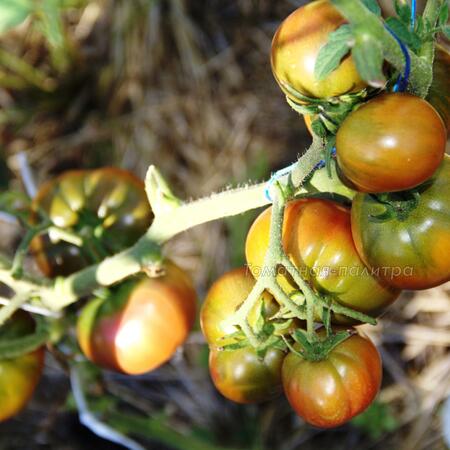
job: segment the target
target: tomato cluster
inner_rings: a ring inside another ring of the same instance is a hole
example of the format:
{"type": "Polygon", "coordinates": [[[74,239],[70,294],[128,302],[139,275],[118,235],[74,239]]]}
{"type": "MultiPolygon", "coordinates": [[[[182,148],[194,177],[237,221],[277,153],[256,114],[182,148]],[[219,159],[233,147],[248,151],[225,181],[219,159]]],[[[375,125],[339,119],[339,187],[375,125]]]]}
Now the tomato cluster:
{"type": "MultiPolygon", "coordinates": [[[[147,199],[143,182],[127,171],[116,168],[104,168],[95,170],[69,171],[44,184],[33,201],[30,215],[32,224],[48,223],[47,231],[32,240],[31,249],[39,268],[48,277],[67,275],[84,268],[132,245],[143,235],[153,220],[153,215],[147,199]]],[[[196,294],[189,276],[172,261],[168,260],[163,263],[155,278],[140,274],[114,286],[89,301],[81,310],[77,324],[77,335],[80,347],[88,359],[104,368],[131,375],[141,374],[156,368],[170,359],[178,348],[186,339],[195,321],[196,309],[196,294]]],[[[0,421],[7,419],[22,409],[34,390],[42,371],[44,349],[40,349],[13,359],[0,360],[0,421]]],[[[30,330],[33,321],[27,313],[19,312],[4,326],[0,328],[0,339],[15,338],[30,330]]]]}
{"type": "Polygon", "coordinates": [[[272,207],[259,214],[248,232],[245,249],[247,266],[224,274],[212,286],[203,305],[201,316],[202,329],[210,348],[210,373],[215,386],[225,397],[240,403],[264,401],[283,391],[295,411],[312,425],[325,428],[341,425],[367,408],[376,396],[381,384],[382,368],[380,355],[370,340],[358,333],[354,327],[380,315],[399,295],[402,289],[425,289],[450,281],[450,157],[445,155],[450,113],[448,70],[450,66],[450,58],[446,50],[438,46],[434,66],[434,78],[427,100],[408,93],[373,90],[360,78],[351,56],[345,56],[331,73],[323,79],[317,79],[314,69],[321,50],[332,32],[346,22],[329,0],[317,0],[293,12],[280,26],[273,38],[271,60],[274,76],[290,104],[302,112],[309,131],[335,144],[337,171],[342,182],[355,191],[352,200],[338,201],[329,197],[292,199],[285,204],[281,233],[282,249],[287,258],[279,261],[284,271],[265,266],[271,247],[272,207]],[[358,103],[345,110],[335,127],[316,127],[315,122],[328,119],[326,108],[353,99],[359,91],[358,103]],[[253,295],[255,283],[266,287],[257,302],[253,295]],[[294,303],[300,313],[287,312],[289,303],[294,303]],[[275,283],[260,283],[268,275],[275,283]],[[268,328],[271,344],[265,346],[268,328]],[[310,295],[319,303],[310,306],[310,295]]]}

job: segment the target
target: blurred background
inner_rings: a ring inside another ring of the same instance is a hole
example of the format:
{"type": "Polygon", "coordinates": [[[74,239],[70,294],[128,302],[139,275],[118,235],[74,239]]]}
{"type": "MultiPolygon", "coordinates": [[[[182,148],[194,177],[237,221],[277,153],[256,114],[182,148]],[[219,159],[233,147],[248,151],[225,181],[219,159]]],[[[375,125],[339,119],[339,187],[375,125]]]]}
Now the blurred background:
{"type": "MultiPolygon", "coordinates": [[[[114,165],[126,168],[143,177],[149,164],[156,164],[182,199],[196,198],[229,187],[267,178],[271,172],[292,162],[311,142],[301,118],[290,109],[272,77],[269,59],[271,37],[280,22],[303,1],[285,0],[47,0],[0,0],[0,189],[24,189],[17,154],[25,151],[37,184],[68,169],[114,165]]],[[[376,403],[364,414],[343,427],[328,432],[312,428],[294,415],[284,398],[258,406],[237,406],[224,399],[212,388],[207,369],[207,349],[197,326],[186,345],[169,364],[147,375],[131,378],[107,373],[103,383],[89,383],[90,406],[104,420],[139,441],[144,448],[194,450],[232,449],[261,450],[327,449],[446,450],[444,433],[450,434],[450,401],[447,401],[447,423],[444,427],[445,402],[450,393],[450,284],[428,291],[404,294],[381,319],[377,327],[364,327],[382,352],[385,373],[382,390],[376,403]]],[[[99,438],[79,423],[67,373],[55,356],[48,356],[45,377],[28,409],[14,419],[0,425],[0,450],[43,449],[122,448],[99,438]]],[[[201,301],[211,282],[227,269],[244,264],[244,239],[256,211],[241,216],[198,227],[170,241],[164,250],[194,277],[201,301]]],[[[12,254],[22,231],[16,226],[0,221],[1,250],[12,254]]]]}

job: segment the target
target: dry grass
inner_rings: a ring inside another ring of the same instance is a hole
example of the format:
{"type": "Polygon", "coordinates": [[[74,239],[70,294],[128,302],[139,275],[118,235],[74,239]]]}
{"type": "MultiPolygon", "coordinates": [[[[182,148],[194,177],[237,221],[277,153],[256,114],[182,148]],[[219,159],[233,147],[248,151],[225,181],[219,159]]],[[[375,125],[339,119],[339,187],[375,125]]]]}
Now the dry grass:
{"type": "MultiPolygon", "coordinates": [[[[92,0],[83,7],[65,11],[69,66],[54,68],[42,37],[27,23],[0,39],[0,48],[27,62],[37,72],[32,80],[4,65],[0,66],[0,139],[10,168],[18,176],[13,154],[25,149],[39,181],[68,168],[113,164],[131,169],[142,176],[150,163],[157,164],[181,198],[197,197],[256,176],[260,177],[292,160],[309,142],[302,121],[290,110],[272,79],[269,61],[270,40],[277,23],[300,1],[244,0],[199,2],[183,0],[152,1],[144,0],[92,0]]],[[[334,449],[444,450],[439,409],[450,392],[450,285],[427,291],[405,294],[384,316],[376,328],[365,327],[382,350],[386,377],[379,398],[397,422],[396,429],[371,439],[363,427],[349,426],[328,432],[311,429],[294,416],[283,399],[260,407],[237,407],[219,398],[212,388],[205,367],[197,362],[205,355],[200,333],[193,333],[184,351],[169,365],[143,379],[131,380],[108,375],[106,389],[122,400],[124,405],[150,415],[163,410],[175,429],[195,428],[216,436],[216,442],[240,444],[244,448],[284,450],[329,448],[334,449]]],[[[29,410],[17,420],[0,427],[0,448],[8,448],[47,448],[82,448],[102,445],[80,431],[62,410],[68,387],[66,378],[54,361],[50,360],[45,383],[29,410]],[[35,430],[35,443],[29,442],[29,430],[35,430]]],[[[168,243],[166,251],[193,274],[202,295],[210,282],[240,257],[233,249],[246,227],[244,219],[240,231],[235,222],[212,223],[193,230],[168,243]]]]}

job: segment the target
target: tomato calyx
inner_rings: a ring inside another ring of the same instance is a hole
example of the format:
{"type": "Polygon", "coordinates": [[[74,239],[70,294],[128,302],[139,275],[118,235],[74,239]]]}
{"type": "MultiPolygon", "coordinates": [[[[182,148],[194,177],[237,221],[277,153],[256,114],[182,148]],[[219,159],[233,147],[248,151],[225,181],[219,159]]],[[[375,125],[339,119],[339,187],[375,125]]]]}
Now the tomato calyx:
{"type": "Polygon", "coordinates": [[[298,100],[296,102],[287,96],[286,100],[293,110],[303,115],[310,115],[314,117],[311,124],[314,133],[323,138],[330,133],[334,135],[338,130],[340,125],[350,112],[357,108],[360,103],[372,97],[375,93],[379,93],[379,91],[364,89],[356,93],[352,93],[346,94],[336,97],[325,99],[310,98],[296,91],[291,87],[285,86],[286,90],[289,90],[290,94],[298,100]]]}
{"type": "Polygon", "coordinates": [[[416,209],[419,204],[420,198],[420,194],[419,190],[415,189],[407,191],[391,193],[376,194],[371,194],[371,197],[384,206],[385,210],[381,213],[376,215],[371,215],[369,221],[378,223],[396,219],[402,222],[408,219],[411,212],[416,209]]]}
{"type": "Polygon", "coordinates": [[[310,339],[306,331],[299,329],[296,330],[291,334],[296,344],[292,345],[286,340],[286,344],[291,352],[304,359],[315,362],[321,361],[327,359],[328,356],[337,346],[356,333],[354,331],[346,330],[340,330],[335,333],[327,327],[326,337],[322,338],[315,333],[313,342],[310,339]]]}

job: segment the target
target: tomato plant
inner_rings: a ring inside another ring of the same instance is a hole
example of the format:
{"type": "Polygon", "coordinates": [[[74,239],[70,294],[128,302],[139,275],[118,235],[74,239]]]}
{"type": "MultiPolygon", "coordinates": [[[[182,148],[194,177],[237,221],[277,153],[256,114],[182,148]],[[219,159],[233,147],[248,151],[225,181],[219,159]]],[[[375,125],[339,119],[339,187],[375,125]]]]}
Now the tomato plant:
{"type": "Polygon", "coordinates": [[[93,362],[103,367],[127,374],[140,374],[154,369],[168,360],[185,340],[195,320],[196,304],[196,294],[189,278],[185,272],[169,260],[165,266],[165,274],[158,278],[149,278],[145,276],[139,276],[112,289],[110,296],[94,299],[85,306],[80,315],[77,326],[78,341],[85,355],[93,362]]]}
{"type": "MultiPolygon", "coordinates": [[[[369,314],[377,314],[398,297],[398,290],[388,287],[371,275],[359,257],[352,238],[350,212],[347,208],[329,200],[319,199],[303,199],[290,202],[286,205],[283,227],[283,247],[293,264],[300,269],[301,274],[311,281],[319,292],[330,294],[338,302],[355,310],[369,314]]],[[[268,246],[271,210],[269,207],[256,219],[249,231],[246,243],[246,255],[250,270],[257,272],[263,270],[264,257],[268,246]]]]}
{"type": "Polygon", "coordinates": [[[60,240],[56,240],[48,233],[37,237],[33,240],[31,248],[40,269],[47,276],[52,277],[69,274],[132,245],[148,229],[153,217],[146,195],[143,182],[128,171],[110,167],[93,170],[69,171],[43,185],[34,200],[32,206],[32,218],[35,223],[42,214],[55,226],[74,233],[84,239],[81,247],[60,240]]]}
{"type": "Polygon", "coordinates": [[[360,107],[346,118],[337,132],[336,139],[337,161],[344,176],[360,191],[374,193],[405,190],[417,186],[433,175],[444,155],[446,142],[446,131],[441,117],[429,103],[418,97],[403,93],[390,93],[376,97],[360,107]]]}
{"type": "MultiPolygon", "coordinates": [[[[23,409],[33,394],[36,387],[41,377],[44,363],[44,347],[15,358],[5,359],[0,360],[0,422],[11,418],[23,409]]],[[[17,311],[10,320],[0,328],[0,340],[7,339],[12,339],[22,337],[32,332],[34,328],[34,323],[30,315],[22,311],[17,311]]]]}
{"type": "MultiPolygon", "coordinates": [[[[208,343],[219,347],[227,344],[226,336],[234,333],[238,329],[233,325],[228,323],[227,320],[238,308],[247,297],[256,282],[247,268],[243,267],[228,272],[220,277],[211,287],[203,304],[201,311],[200,318],[202,330],[208,343]]],[[[267,318],[275,314],[278,308],[276,303],[272,296],[264,291],[262,298],[264,304],[264,308],[267,318]]],[[[249,319],[250,325],[254,326],[256,321],[259,316],[259,310],[261,306],[258,302],[253,308],[250,314],[249,319]]]]}
{"type": "Polygon", "coordinates": [[[231,400],[238,403],[252,403],[265,401],[270,399],[281,393],[281,368],[284,357],[284,352],[276,349],[269,349],[263,357],[260,357],[252,347],[245,347],[235,350],[229,351],[225,350],[211,349],[210,353],[209,364],[211,377],[216,387],[222,395],[231,400]]]}
{"type": "Polygon", "coordinates": [[[293,409],[307,422],[318,427],[326,428],[339,426],[366,409],[374,399],[380,387],[382,374],[381,358],[376,348],[368,338],[355,334],[339,344],[329,353],[326,359],[319,361],[310,361],[303,358],[298,354],[291,352],[285,358],[282,369],[282,379],[284,391],[293,409]]]}
{"type": "Polygon", "coordinates": [[[433,65],[433,81],[429,90],[427,100],[431,103],[441,116],[446,126],[448,135],[450,132],[450,77],[448,76],[450,69],[450,54],[446,47],[437,45],[436,49],[435,58],[433,65]]]}
{"type": "Polygon", "coordinates": [[[405,289],[425,289],[450,281],[450,158],[447,155],[433,178],[418,188],[415,193],[407,192],[387,195],[381,198],[366,194],[358,194],[353,201],[352,212],[352,230],[356,246],[360,255],[367,265],[376,270],[377,275],[392,286],[405,289]]]}
{"type": "Polygon", "coordinates": [[[323,80],[318,80],[314,74],[314,70],[319,51],[328,41],[329,35],[346,21],[329,0],[318,0],[299,8],[286,18],[277,30],[272,43],[271,62],[274,75],[283,92],[293,100],[298,101],[287,88],[293,89],[306,96],[320,98],[328,98],[363,89],[366,85],[359,76],[351,56],[344,57],[338,68],[323,80]]]}

